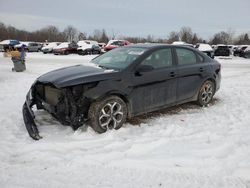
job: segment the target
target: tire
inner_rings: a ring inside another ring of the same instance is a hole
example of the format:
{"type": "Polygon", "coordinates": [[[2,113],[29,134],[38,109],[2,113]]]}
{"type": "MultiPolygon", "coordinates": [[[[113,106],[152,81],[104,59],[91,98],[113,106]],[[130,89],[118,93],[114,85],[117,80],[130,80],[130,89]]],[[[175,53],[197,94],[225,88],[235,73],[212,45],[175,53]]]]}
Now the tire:
{"type": "Polygon", "coordinates": [[[215,86],[214,82],[213,82],[210,80],[206,80],[202,85],[199,91],[198,97],[197,101],[198,105],[202,106],[206,106],[212,101],[215,91],[215,86]]]}
{"type": "Polygon", "coordinates": [[[89,109],[88,115],[90,122],[89,122],[91,127],[98,133],[103,133],[110,129],[117,129],[121,128],[127,117],[127,106],[125,102],[120,98],[116,96],[110,96],[108,97],[107,97],[102,100],[92,103],[89,109]]]}
{"type": "Polygon", "coordinates": [[[84,51],[80,51],[79,54],[80,55],[87,55],[87,51],[85,49],[84,51]]]}

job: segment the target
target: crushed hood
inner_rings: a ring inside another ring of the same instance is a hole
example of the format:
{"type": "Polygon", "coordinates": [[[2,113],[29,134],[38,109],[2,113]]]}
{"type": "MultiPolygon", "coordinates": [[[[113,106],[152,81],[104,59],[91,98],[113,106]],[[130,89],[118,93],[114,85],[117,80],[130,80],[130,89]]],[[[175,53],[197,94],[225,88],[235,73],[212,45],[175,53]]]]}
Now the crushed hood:
{"type": "Polygon", "coordinates": [[[61,88],[76,85],[81,84],[98,81],[109,79],[112,77],[115,72],[115,71],[111,70],[107,70],[100,68],[96,66],[89,66],[77,65],[75,66],[67,67],[55,70],[47,73],[39,77],[37,81],[43,83],[48,83],[52,84],[58,88],[61,88]]]}

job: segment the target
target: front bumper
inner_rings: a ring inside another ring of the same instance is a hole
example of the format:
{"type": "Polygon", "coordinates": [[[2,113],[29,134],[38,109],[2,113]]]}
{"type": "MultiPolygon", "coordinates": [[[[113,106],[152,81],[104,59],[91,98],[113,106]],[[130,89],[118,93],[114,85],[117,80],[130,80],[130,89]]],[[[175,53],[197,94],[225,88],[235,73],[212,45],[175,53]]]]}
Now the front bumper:
{"type": "Polygon", "coordinates": [[[36,125],[34,120],[35,118],[34,112],[32,111],[32,107],[34,104],[31,93],[31,90],[27,93],[26,100],[23,106],[22,113],[23,111],[23,117],[26,129],[27,129],[29,136],[35,140],[38,140],[42,138],[39,134],[39,132],[36,125]]]}
{"type": "Polygon", "coordinates": [[[85,89],[76,85],[72,92],[71,89],[66,89],[60,90],[50,86],[51,85],[45,85],[37,83],[34,83],[28,93],[27,93],[25,102],[22,109],[25,126],[28,132],[29,136],[35,140],[38,140],[42,138],[39,134],[39,131],[35,122],[35,115],[32,108],[35,105],[38,110],[42,109],[48,112],[62,124],[64,125],[71,126],[75,131],[78,127],[82,126],[85,121],[87,121],[87,114],[90,104],[89,99],[82,97],[81,92],[85,89]],[[76,96],[79,96],[78,100],[74,100],[76,96]]]}

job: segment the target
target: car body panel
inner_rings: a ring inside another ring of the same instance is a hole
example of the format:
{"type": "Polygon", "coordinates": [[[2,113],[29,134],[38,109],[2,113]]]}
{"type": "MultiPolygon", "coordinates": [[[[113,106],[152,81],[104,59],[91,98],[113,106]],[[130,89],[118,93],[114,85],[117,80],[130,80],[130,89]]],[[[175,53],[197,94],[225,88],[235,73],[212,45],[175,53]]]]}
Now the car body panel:
{"type": "Polygon", "coordinates": [[[41,49],[42,52],[45,53],[49,53],[53,52],[53,48],[57,47],[60,43],[58,42],[53,42],[49,43],[43,47],[41,49]]]}
{"type": "Polygon", "coordinates": [[[104,51],[109,51],[118,47],[125,46],[130,44],[130,42],[125,40],[110,40],[104,48],[104,51]]]}
{"type": "MultiPolygon", "coordinates": [[[[129,66],[122,70],[106,70],[95,65],[89,66],[78,65],[60,69],[47,73],[39,77],[28,92],[23,111],[26,127],[29,133],[32,138],[39,138],[39,133],[35,130],[33,118],[32,106],[36,104],[38,109],[44,109],[50,113],[62,123],[74,127],[78,127],[79,123],[83,123],[88,117],[88,110],[91,103],[95,101],[99,101],[108,96],[113,95],[117,95],[126,102],[128,109],[128,118],[137,115],[153,111],[185,102],[197,100],[197,95],[202,84],[206,80],[212,80],[216,86],[217,91],[220,86],[220,65],[217,61],[210,58],[204,54],[192,48],[170,45],[143,45],[139,46],[133,45],[133,47],[146,48],[145,52],[132,62],[129,66]],[[139,69],[142,62],[151,54],[156,51],[163,49],[171,49],[172,59],[172,66],[144,71],[139,69]],[[183,66],[179,65],[178,58],[176,54],[176,48],[183,48],[193,52],[196,56],[194,57],[202,56],[201,62],[183,66]],[[27,119],[31,119],[29,122],[27,119]]],[[[129,46],[121,48],[131,48],[129,46]]]]}
{"type": "Polygon", "coordinates": [[[96,66],[90,66],[77,65],[69,67],[58,69],[47,73],[43,75],[38,78],[38,81],[42,83],[50,83],[57,87],[58,88],[62,88],[68,86],[70,86],[92,82],[106,79],[105,78],[105,76],[109,75],[114,72],[112,71],[106,71],[96,66]]]}

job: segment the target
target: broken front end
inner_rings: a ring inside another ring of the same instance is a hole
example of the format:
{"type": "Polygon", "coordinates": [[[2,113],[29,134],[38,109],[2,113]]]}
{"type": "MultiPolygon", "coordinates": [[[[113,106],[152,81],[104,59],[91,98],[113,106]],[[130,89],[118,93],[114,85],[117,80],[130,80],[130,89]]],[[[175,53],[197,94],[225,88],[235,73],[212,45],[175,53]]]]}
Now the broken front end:
{"type": "Polygon", "coordinates": [[[57,88],[50,84],[46,84],[37,82],[33,84],[26,97],[26,100],[23,106],[23,117],[26,128],[29,134],[34,140],[38,140],[42,138],[39,134],[39,132],[35,122],[35,115],[33,109],[35,105],[38,111],[42,109],[47,111],[61,123],[64,125],[70,125],[75,131],[78,127],[82,126],[87,119],[88,115],[88,111],[90,104],[90,99],[84,96],[84,91],[85,91],[93,86],[90,84],[74,86],[69,87],[65,88],[57,88]]]}

